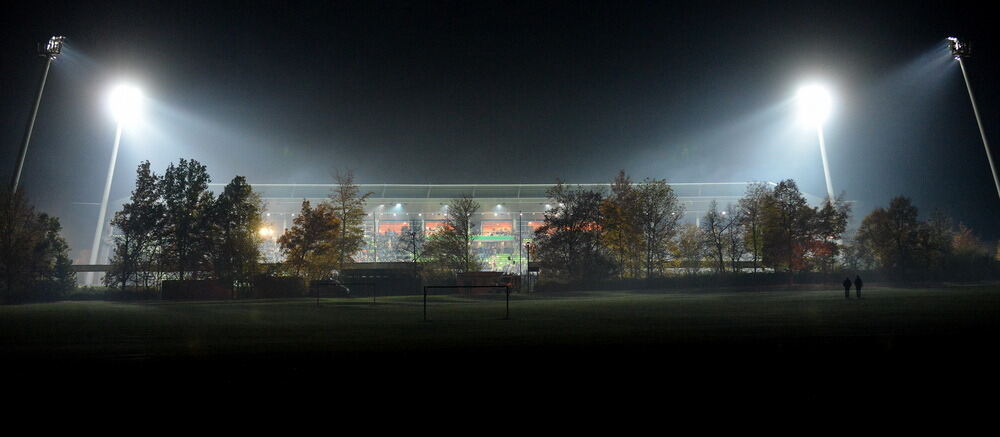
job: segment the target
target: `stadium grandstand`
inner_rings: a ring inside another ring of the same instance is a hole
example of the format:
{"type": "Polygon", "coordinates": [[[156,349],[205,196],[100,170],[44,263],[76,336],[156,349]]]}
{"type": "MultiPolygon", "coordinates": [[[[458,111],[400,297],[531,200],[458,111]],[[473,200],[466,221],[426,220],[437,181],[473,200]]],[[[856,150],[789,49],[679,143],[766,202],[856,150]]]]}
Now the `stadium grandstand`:
{"type": "MultiPolygon", "coordinates": [[[[452,199],[468,195],[482,205],[474,220],[474,248],[489,271],[522,272],[526,267],[523,244],[532,240],[533,231],[542,225],[545,211],[554,205],[545,193],[553,184],[471,184],[467,185],[407,184],[360,184],[360,193],[372,193],[366,204],[365,237],[368,244],[356,257],[358,262],[380,263],[404,260],[404,255],[395,247],[402,229],[416,223],[429,233],[444,225],[448,205],[452,199]]],[[[304,200],[310,200],[313,204],[326,200],[337,185],[331,184],[252,184],[266,205],[265,221],[269,229],[263,252],[270,262],[280,260],[276,241],[291,225],[304,200]]],[[[722,211],[743,196],[749,182],[720,182],[716,183],[670,183],[685,209],[684,222],[697,223],[714,200],[722,211]]],[[[610,184],[569,184],[583,188],[608,192],[610,184]]],[[[823,199],[805,193],[808,202],[817,206],[823,199]]],[[[223,188],[223,184],[211,184],[210,189],[217,192],[223,188]]]]}

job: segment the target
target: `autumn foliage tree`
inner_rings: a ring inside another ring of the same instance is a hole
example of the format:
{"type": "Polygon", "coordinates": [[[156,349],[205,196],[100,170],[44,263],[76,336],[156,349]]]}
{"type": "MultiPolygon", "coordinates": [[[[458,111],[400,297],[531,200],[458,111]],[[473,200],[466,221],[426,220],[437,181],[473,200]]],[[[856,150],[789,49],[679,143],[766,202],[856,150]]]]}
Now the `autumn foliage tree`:
{"type": "Polygon", "coordinates": [[[548,190],[547,195],[558,204],[545,213],[543,225],[535,231],[534,242],[537,246],[536,252],[543,269],[555,276],[567,279],[604,279],[613,273],[614,263],[602,242],[601,214],[602,194],[596,191],[570,187],[560,180],[557,184],[548,190]]]}
{"type": "Polygon", "coordinates": [[[340,228],[340,221],[332,207],[326,203],[321,203],[314,208],[309,201],[304,200],[299,213],[295,216],[292,226],[278,239],[278,243],[286,259],[285,266],[289,273],[310,280],[324,279],[331,275],[340,263],[340,253],[339,248],[335,243],[338,239],[340,228]]]}

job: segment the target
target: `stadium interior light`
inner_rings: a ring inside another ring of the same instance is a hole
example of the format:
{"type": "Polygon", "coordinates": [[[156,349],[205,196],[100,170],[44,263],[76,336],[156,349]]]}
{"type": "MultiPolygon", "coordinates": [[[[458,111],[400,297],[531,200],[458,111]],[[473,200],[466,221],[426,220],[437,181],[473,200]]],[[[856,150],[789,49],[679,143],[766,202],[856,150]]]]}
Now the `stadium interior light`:
{"type": "Polygon", "coordinates": [[[811,125],[821,125],[828,117],[832,108],[832,100],[829,91],[824,86],[812,84],[804,86],[799,89],[797,96],[799,111],[799,115],[801,120],[811,125]]]}
{"type": "Polygon", "coordinates": [[[134,125],[140,119],[144,100],[142,92],[138,87],[128,84],[121,84],[112,89],[109,95],[108,100],[109,108],[116,122],[124,126],[134,125]]]}

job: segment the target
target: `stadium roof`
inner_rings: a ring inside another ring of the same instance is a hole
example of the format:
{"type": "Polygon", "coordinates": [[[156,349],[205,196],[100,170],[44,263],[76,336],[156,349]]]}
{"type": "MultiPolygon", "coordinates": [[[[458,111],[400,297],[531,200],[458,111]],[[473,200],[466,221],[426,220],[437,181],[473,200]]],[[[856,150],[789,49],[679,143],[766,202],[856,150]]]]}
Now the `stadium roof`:
{"type": "MultiPolygon", "coordinates": [[[[555,184],[358,184],[361,193],[372,192],[370,199],[450,199],[467,195],[476,198],[505,199],[547,199],[546,191],[555,184]]],[[[327,197],[338,186],[334,184],[265,184],[251,184],[256,192],[266,199],[317,199],[327,197]]],[[[669,183],[678,197],[742,197],[749,182],[715,182],[711,183],[669,183]]],[[[610,184],[566,184],[570,186],[605,191],[609,190],[610,184]]],[[[211,184],[210,189],[220,191],[224,184],[211,184]]],[[[775,183],[766,182],[771,185],[775,183]]]]}

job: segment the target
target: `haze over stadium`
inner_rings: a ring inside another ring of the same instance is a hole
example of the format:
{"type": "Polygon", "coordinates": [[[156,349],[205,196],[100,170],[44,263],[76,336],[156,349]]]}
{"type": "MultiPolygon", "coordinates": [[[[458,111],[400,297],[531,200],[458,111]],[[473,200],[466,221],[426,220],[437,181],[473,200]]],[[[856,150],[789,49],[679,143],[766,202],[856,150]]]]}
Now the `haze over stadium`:
{"type": "Polygon", "coordinates": [[[114,408],[119,417],[182,417],[201,410],[235,424],[248,412],[292,405],[299,423],[315,421],[293,401],[316,398],[324,414],[414,410],[433,420],[465,407],[519,413],[545,408],[572,412],[625,405],[629,415],[676,400],[716,418],[731,416],[717,407],[768,407],[768,417],[794,417],[780,402],[815,411],[899,418],[997,392],[995,345],[1000,322],[1000,182],[990,144],[1000,125],[996,13],[975,2],[742,1],[738,2],[564,1],[78,1],[14,2],[0,17],[0,127],[0,176],[12,182],[0,202],[0,363],[12,404],[51,414],[54,406],[114,408]],[[920,405],[904,416],[887,411],[908,402],[920,405]],[[240,396],[234,403],[215,398],[220,392],[240,396]],[[440,398],[433,411],[413,407],[440,398]],[[123,411],[130,404],[145,409],[142,416],[123,411]],[[172,402],[158,409],[144,397],[172,402]],[[217,414],[230,405],[241,415],[217,414]]]}
{"type": "Polygon", "coordinates": [[[79,2],[54,2],[7,13],[2,55],[6,105],[2,113],[4,157],[13,160],[38,73],[31,42],[67,34],[67,49],[52,68],[22,182],[40,208],[61,217],[77,260],[88,251],[115,127],[101,103],[108,86],[124,78],[141,85],[150,101],[144,123],[124,139],[111,198],[126,197],[137,162],[148,158],[159,171],[181,156],[206,163],[217,183],[242,173],[253,183],[331,183],[334,169],[354,169],[361,183],[474,184],[550,183],[558,176],[572,183],[603,183],[623,168],[636,177],[666,178],[671,182],[732,182],[794,178],[806,192],[826,192],[815,134],[796,125],[793,99],[799,84],[821,80],[833,90],[834,107],[825,127],[834,191],[845,191],[860,214],[903,192],[924,212],[945,209],[989,240],[1000,236],[995,218],[1000,211],[957,64],[951,60],[943,38],[954,35],[980,44],[968,64],[989,136],[996,137],[997,99],[995,49],[986,43],[998,39],[982,14],[932,4],[796,3],[776,8],[765,4],[668,6],[637,3],[621,5],[402,5],[347,2],[329,11],[310,3],[291,8],[263,5],[251,12],[226,2],[113,3],[97,12],[79,2]],[[770,31],[752,40],[742,36],[750,28],[770,31]]]}

